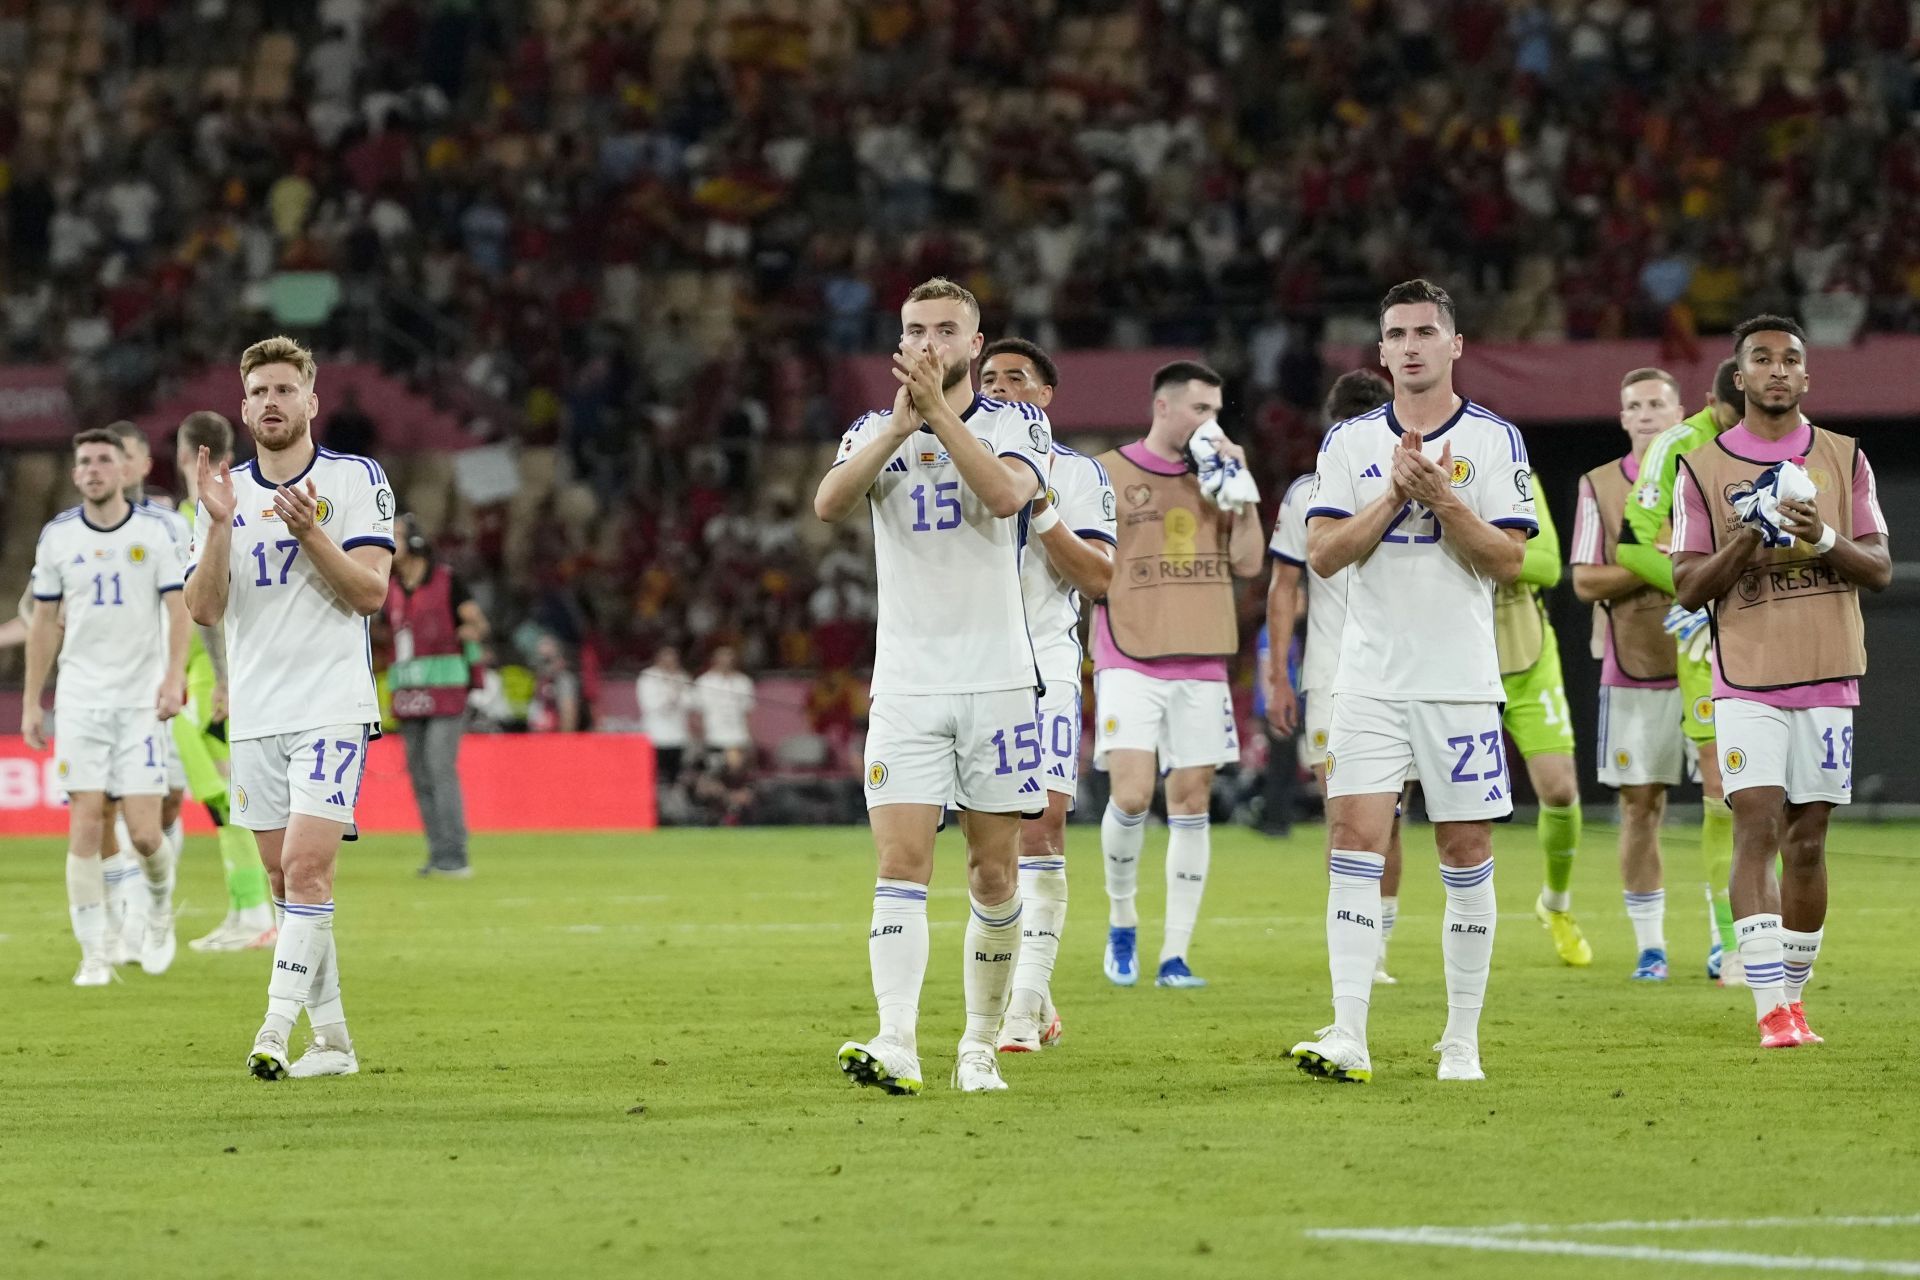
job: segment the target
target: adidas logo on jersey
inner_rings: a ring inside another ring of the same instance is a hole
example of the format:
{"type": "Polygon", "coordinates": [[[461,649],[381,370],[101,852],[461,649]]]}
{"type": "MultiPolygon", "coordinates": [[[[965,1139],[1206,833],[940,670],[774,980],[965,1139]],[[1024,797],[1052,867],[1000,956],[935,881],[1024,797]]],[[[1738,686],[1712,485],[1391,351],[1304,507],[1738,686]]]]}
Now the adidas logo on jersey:
{"type": "Polygon", "coordinates": [[[347,802],[342,791],[337,791],[328,797],[326,803],[336,806],[345,807],[347,802]]]}
{"type": "Polygon", "coordinates": [[[896,458],[889,462],[885,470],[889,472],[908,472],[909,468],[904,458],[896,458]]]}
{"type": "Polygon", "coordinates": [[[1366,470],[1361,473],[1361,478],[1382,478],[1382,473],[1376,463],[1369,466],[1366,470]]]}

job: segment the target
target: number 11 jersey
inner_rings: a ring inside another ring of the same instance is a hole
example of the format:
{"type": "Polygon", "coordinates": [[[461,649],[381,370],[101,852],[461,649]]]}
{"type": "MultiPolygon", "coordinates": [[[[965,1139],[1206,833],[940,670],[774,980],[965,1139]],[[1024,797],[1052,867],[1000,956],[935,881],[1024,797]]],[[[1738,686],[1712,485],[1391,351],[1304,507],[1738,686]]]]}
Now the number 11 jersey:
{"type": "MultiPolygon", "coordinates": [[[[1495,644],[1492,579],[1481,574],[1458,552],[1434,514],[1417,501],[1403,504],[1377,546],[1353,564],[1349,579],[1347,613],[1333,691],[1389,701],[1500,702],[1505,698],[1495,644]]],[[[1437,462],[1451,446],[1451,487],[1470,510],[1497,527],[1538,531],[1526,449],[1518,429],[1465,398],[1451,420],[1423,438],[1422,453],[1437,462]]],[[[1402,430],[1390,404],[1332,427],[1322,445],[1306,516],[1352,516],[1387,491],[1402,430]]]]}
{"type": "MultiPolygon", "coordinates": [[[[229,666],[229,739],[239,741],[338,725],[377,724],[380,716],[372,668],[369,622],[335,594],[273,509],[276,485],[262,479],[254,462],[231,471],[237,507],[232,522],[229,592],[224,624],[229,666]]],[[[310,479],[318,489],[319,530],[345,550],[371,545],[393,550],[394,495],[381,468],[370,459],[318,449],[308,468],[288,484],[301,490],[310,479]]],[[[211,523],[204,500],[199,504],[189,574],[196,569],[211,523]]]]}

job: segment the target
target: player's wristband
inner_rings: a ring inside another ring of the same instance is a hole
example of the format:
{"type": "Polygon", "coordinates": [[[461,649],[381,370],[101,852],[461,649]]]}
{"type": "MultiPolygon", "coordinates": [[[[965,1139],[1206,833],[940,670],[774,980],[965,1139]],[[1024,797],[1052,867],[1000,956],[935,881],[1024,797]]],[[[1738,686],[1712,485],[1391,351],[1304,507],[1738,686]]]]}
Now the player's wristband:
{"type": "Polygon", "coordinates": [[[1817,555],[1823,555],[1832,549],[1837,541],[1837,532],[1832,525],[1826,525],[1818,541],[1812,544],[1812,552],[1817,555]]]}
{"type": "Polygon", "coordinates": [[[1057,507],[1049,505],[1046,509],[1032,519],[1029,527],[1031,532],[1036,536],[1042,535],[1060,523],[1060,517],[1057,507]]]}

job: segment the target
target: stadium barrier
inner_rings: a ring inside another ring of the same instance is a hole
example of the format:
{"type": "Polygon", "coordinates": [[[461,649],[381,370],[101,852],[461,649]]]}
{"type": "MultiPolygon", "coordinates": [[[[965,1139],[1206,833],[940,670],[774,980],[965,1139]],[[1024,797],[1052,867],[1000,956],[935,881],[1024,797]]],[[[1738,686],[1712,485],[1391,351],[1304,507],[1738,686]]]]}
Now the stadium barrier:
{"type": "MultiPolygon", "coordinates": [[[[647,830],[657,826],[653,745],[640,734],[470,734],[464,739],[459,763],[469,826],[475,832],[595,830],[620,831],[647,830]]],[[[17,736],[0,736],[0,835],[59,835],[67,831],[67,816],[51,753],[32,753],[17,736]]],[[[371,744],[356,813],[360,830],[370,833],[419,833],[421,825],[406,767],[403,741],[391,734],[371,744]]],[[[203,833],[213,829],[202,806],[189,802],[186,807],[188,831],[203,833]]]]}

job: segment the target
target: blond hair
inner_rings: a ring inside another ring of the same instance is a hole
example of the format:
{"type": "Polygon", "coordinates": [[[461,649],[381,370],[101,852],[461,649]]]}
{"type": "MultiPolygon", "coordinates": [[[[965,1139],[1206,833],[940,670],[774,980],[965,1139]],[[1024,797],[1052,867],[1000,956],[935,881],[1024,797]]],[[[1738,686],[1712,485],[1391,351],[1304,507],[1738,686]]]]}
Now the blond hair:
{"type": "Polygon", "coordinates": [[[240,369],[243,381],[255,370],[269,364],[282,363],[293,365],[311,389],[317,378],[317,364],[311,352],[294,339],[281,335],[257,342],[247,348],[241,356],[240,369]]]}
{"type": "Polygon", "coordinates": [[[977,322],[981,314],[978,302],[974,294],[958,283],[943,276],[936,276],[915,287],[907,296],[905,303],[939,300],[952,300],[961,302],[968,308],[977,322]]]}

